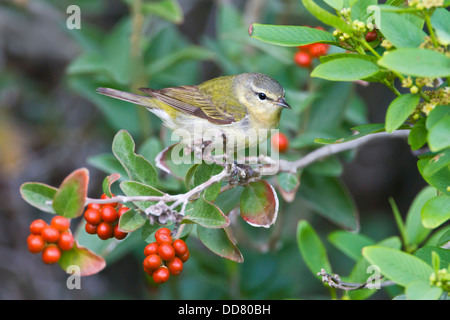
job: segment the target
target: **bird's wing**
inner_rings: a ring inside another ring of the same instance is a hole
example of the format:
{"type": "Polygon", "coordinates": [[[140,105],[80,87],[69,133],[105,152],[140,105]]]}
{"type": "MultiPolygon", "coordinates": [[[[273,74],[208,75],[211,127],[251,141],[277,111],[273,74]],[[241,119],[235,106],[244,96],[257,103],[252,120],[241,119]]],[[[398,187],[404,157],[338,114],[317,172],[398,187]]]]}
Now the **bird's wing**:
{"type": "Polygon", "coordinates": [[[152,96],[162,102],[179,111],[208,120],[210,122],[220,124],[228,124],[242,120],[246,114],[245,110],[238,102],[232,103],[220,98],[213,99],[207,92],[200,90],[198,86],[180,86],[182,87],[168,88],[158,90],[145,88],[138,89],[152,96]]]}

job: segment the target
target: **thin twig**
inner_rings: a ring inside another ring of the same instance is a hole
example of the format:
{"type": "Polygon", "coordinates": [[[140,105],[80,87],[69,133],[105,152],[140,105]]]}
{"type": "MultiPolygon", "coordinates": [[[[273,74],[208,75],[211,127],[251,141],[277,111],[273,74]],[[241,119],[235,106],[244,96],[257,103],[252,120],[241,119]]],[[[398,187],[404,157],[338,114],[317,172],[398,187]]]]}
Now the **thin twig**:
{"type": "Polygon", "coordinates": [[[330,287],[340,289],[346,291],[350,291],[362,289],[374,289],[389,286],[397,284],[390,281],[381,281],[383,278],[383,276],[377,277],[378,278],[369,279],[365,282],[361,283],[353,283],[345,282],[341,281],[340,277],[337,273],[334,276],[327,273],[325,269],[320,269],[322,270],[316,274],[322,277],[322,282],[328,284],[330,287]],[[374,281],[379,283],[376,288],[374,284],[374,281]]]}
{"type": "Polygon", "coordinates": [[[357,139],[345,142],[327,145],[315,150],[310,153],[299,159],[294,161],[280,160],[279,163],[279,171],[284,172],[295,172],[315,162],[323,159],[332,155],[340,153],[345,151],[350,150],[356,149],[369,142],[380,138],[393,137],[407,138],[409,134],[409,130],[399,130],[391,133],[383,132],[370,134],[357,139]]]}

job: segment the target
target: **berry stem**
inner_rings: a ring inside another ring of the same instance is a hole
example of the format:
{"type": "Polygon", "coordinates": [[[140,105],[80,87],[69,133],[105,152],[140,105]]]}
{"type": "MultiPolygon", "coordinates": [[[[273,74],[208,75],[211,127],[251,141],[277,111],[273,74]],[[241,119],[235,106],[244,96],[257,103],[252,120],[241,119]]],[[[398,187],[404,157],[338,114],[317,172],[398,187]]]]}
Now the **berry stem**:
{"type": "Polygon", "coordinates": [[[434,47],[438,47],[439,45],[434,32],[431,22],[430,16],[428,10],[425,9],[424,12],[424,16],[426,25],[433,43],[434,47]]]}

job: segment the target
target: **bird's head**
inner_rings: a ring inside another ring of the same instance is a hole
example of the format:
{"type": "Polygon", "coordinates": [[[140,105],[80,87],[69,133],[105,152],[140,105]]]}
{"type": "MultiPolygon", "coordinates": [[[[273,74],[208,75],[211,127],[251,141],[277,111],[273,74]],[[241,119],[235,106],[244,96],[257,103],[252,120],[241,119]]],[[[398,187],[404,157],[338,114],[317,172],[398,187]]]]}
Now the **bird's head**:
{"type": "Polygon", "coordinates": [[[245,106],[250,113],[255,112],[266,112],[270,114],[275,113],[279,113],[284,108],[292,109],[287,103],[285,99],[285,91],[279,82],[264,74],[258,73],[244,73],[236,76],[234,80],[234,87],[236,91],[236,96],[239,97],[240,102],[245,106]]]}

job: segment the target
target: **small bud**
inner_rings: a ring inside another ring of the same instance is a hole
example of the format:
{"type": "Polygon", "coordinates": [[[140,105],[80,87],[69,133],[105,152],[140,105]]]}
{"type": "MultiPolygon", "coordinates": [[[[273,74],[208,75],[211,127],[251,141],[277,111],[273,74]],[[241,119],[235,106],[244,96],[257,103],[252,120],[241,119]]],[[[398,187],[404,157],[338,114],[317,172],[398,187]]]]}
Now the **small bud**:
{"type": "Polygon", "coordinates": [[[410,90],[411,93],[414,94],[418,93],[419,90],[417,86],[415,86],[415,85],[411,87],[410,90]]]}

